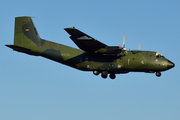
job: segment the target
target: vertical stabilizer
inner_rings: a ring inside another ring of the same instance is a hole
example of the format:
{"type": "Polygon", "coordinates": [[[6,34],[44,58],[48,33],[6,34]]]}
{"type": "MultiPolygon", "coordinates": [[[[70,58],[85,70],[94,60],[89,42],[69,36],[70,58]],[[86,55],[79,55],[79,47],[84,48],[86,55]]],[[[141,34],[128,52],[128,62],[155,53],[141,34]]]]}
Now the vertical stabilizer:
{"type": "Polygon", "coordinates": [[[34,47],[38,47],[42,45],[41,40],[35,27],[31,17],[26,17],[26,16],[24,17],[16,17],[15,20],[15,26],[14,41],[14,45],[17,46],[25,48],[34,47]]]}

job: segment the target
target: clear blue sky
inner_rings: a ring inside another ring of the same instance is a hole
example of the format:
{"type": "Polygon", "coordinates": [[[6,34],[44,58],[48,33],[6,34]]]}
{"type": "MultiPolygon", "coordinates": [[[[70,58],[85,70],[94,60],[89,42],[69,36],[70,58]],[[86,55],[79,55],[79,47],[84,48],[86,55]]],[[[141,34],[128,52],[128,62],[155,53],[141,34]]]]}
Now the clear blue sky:
{"type": "Polygon", "coordinates": [[[0,51],[1,55],[0,60],[0,119],[3,120],[90,120],[180,120],[180,84],[179,73],[180,69],[179,65],[180,55],[179,57],[180,33],[180,1],[176,0],[100,0],[52,0],[48,1],[44,0],[31,0],[29,1],[19,0],[0,1],[0,13],[1,17],[0,22],[0,33],[1,37],[0,44],[0,51]],[[162,73],[160,78],[156,77],[155,74],[139,73],[133,73],[117,75],[117,77],[114,81],[108,78],[105,80],[98,76],[94,76],[92,72],[83,72],[41,57],[36,57],[16,52],[4,46],[6,44],[13,44],[14,32],[14,18],[20,16],[32,16],[40,37],[48,40],[77,48],[63,28],[75,26],[75,27],[104,43],[113,46],[121,44],[122,46],[123,35],[126,34],[126,48],[131,49],[138,49],[139,42],[141,42],[141,50],[147,50],[158,51],[176,64],[175,68],[162,73]]]}

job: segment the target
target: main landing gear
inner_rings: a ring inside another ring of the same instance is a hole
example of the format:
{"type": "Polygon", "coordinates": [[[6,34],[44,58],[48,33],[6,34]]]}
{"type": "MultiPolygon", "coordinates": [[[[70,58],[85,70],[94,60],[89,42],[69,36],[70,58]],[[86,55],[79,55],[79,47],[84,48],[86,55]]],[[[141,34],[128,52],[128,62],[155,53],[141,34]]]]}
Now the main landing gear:
{"type": "Polygon", "coordinates": [[[115,79],[116,77],[117,76],[113,73],[112,72],[109,76],[111,79],[115,79]]]}
{"type": "MultiPolygon", "coordinates": [[[[108,72],[106,71],[102,71],[101,73],[101,77],[105,79],[107,78],[108,74],[108,72]]],[[[110,73],[109,77],[112,79],[115,79],[116,77],[117,76],[113,73],[110,73]]],[[[99,75],[99,71],[93,71],[94,76],[95,75],[99,75]]]]}
{"type": "Polygon", "coordinates": [[[107,76],[108,72],[106,71],[102,71],[101,76],[101,77],[105,79],[106,77],[107,79],[107,76]]]}

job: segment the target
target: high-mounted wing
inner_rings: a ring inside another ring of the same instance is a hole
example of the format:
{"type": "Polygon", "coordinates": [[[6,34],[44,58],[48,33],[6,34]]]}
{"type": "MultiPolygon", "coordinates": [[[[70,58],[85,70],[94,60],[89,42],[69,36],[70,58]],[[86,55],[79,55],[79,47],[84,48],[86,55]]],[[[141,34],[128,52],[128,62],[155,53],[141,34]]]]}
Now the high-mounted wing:
{"type": "Polygon", "coordinates": [[[86,34],[80,31],[75,28],[65,28],[66,32],[67,32],[71,35],[70,37],[77,46],[81,49],[87,52],[93,52],[98,50],[99,49],[106,47],[107,45],[104,44],[100,42],[86,34]]]}
{"type": "Polygon", "coordinates": [[[121,52],[121,48],[118,47],[120,46],[108,46],[102,43],[86,34],[82,32],[75,28],[65,28],[65,31],[69,33],[71,35],[70,37],[77,46],[81,49],[87,52],[95,53],[108,54],[116,54],[121,52]]]}

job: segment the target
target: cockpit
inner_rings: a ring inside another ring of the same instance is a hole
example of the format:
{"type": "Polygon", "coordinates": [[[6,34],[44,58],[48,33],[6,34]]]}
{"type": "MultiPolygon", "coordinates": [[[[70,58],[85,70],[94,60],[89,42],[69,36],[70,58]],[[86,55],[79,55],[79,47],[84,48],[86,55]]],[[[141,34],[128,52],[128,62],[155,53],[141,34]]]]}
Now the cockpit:
{"type": "Polygon", "coordinates": [[[156,52],[156,58],[164,58],[164,55],[160,54],[162,53],[156,52]]]}

